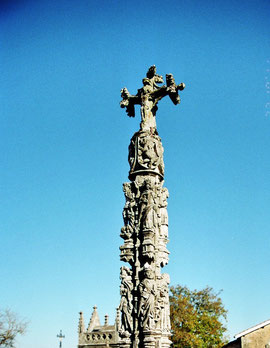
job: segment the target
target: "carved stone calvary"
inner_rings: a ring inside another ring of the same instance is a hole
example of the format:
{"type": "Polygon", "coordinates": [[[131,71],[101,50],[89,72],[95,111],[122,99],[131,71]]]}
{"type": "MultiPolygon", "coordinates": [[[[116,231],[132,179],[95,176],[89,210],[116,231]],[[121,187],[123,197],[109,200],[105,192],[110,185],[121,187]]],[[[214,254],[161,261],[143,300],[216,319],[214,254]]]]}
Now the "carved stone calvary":
{"type": "Polygon", "coordinates": [[[130,265],[121,267],[120,277],[121,281],[120,291],[121,299],[118,309],[119,313],[118,333],[120,338],[119,346],[127,348],[161,348],[169,347],[171,343],[170,338],[169,295],[168,291],[169,275],[160,271],[168,263],[169,252],[166,247],[168,240],[168,221],[167,206],[168,190],[163,187],[164,172],[163,149],[161,141],[156,128],[156,114],[158,101],[168,95],[175,105],[180,103],[178,92],[186,88],[184,83],[176,85],[172,74],[166,75],[166,85],[158,86],[164,82],[162,76],[156,74],[156,67],[151,65],[143,81],[143,87],[139,89],[136,95],[131,95],[126,88],[121,90],[122,100],[119,105],[126,110],[129,117],[135,117],[135,104],[139,104],[141,116],[140,130],[133,135],[129,147],[129,161],[130,167],[129,176],[130,182],[122,184],[126,201],[123,211],[123,217],[124,225],[121,229],[120,235],[125,242],[120,248],[120,259],[130,265]]]}
{"type": "Polygon", "coordinates": [[[164,83],[162,75],[156,74],[156,69],[155,64],[149,68],[146,77],[142,80],[143,84],[143,88],[139,89],[137,95],[131,95],[126,87],[121,90],[121,96],[123,99],[120,103],[121,108],[126,108],[127,115],[134,118],[135,114],[135,110],[134,105],[137,104],[141,105],[141,122],[140,126],[142,131],[149,131],[152,133],[156,133],[156,123],[155,119],[157,108],[158,101],[162,99],[164,96],[169,95],[170,98],[175,105],[180,104],[180,97],[177,92],[185,88],[184,82],[176,86],[174,78],[172,74],[166,74],[166,86],[164,85],[159,87],[158,84],[164,83]]]}

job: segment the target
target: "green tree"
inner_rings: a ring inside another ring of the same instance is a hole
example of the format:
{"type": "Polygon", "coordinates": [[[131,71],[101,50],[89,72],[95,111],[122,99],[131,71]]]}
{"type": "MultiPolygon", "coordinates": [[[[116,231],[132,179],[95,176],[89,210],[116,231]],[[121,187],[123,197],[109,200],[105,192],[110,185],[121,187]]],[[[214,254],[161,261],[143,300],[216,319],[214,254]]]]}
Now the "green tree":
{"type": "Polygon", "coordinates": [[[227,341],[224,336],[226,329],[225,325],[227,316],[227,312],[224,308],[221,298],[219,297],[220,293],[215,293],[211,287],[207,287],[199,291],[195,290],[193,291],[184,286],[177,285],[176,287],[170,287],[170,308],[171,318],[173,347],[178,348],[221,348],[227,341]]]}
{"type": "Polygon", "coordinates": [[[0,310],[0,347],[11,348],[16,347],[14,346],[15,342],[15,339],[18,334],[24,334],[26,329],[27,324],[28,323],[24,320],[19,319],[17,315],[8,309],[4,309],[6,310],[0,310]]]}

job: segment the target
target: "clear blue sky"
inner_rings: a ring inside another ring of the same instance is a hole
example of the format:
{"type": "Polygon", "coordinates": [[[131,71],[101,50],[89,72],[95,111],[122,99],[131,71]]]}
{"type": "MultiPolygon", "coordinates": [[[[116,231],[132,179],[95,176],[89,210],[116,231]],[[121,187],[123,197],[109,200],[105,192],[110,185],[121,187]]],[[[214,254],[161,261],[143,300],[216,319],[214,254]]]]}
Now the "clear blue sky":
{"type": "Polygon", "coordinates": [[[19,342],[18,348],[47,348],[58,347],[56,335],[61,328],[66,337],[62,348],[74,348],[77,343],[78,312],[83,309],[87,323],[94,304],[98,306],[101,319],[108,312],[112,323],[119,300],[119,246],[122,242],[119,236],[124,202],[122,183],[128,180],[127,150],[131,136],[139,127],[139,109],[135,118],[130,120],[119,106],[121,88],[125,86],[135,94],[149,66],[155,64],[159,74],[173,73],[177,83],[186,82],[181,105],[176,107],[167,99],[160,102],[157,118],[158,129],[165,149],[165,185],[169,190],[169,236],[170,264],[163,270],[170,273],[172,285],[180,284],[199,289],[209,284],[216,290],[223,289],[222,298],[229,312],[228,325],[230,336],[270,317],[270,213],[270,111],[270,96],[267,83],[270,79],[270,1],[214,1],[180,0],[176,1],[42,0],[1,1],[0,9],[1,113],[0,231],[1,235],[0,307],[8,307],[30,320],[28,332],[19,342]]]}

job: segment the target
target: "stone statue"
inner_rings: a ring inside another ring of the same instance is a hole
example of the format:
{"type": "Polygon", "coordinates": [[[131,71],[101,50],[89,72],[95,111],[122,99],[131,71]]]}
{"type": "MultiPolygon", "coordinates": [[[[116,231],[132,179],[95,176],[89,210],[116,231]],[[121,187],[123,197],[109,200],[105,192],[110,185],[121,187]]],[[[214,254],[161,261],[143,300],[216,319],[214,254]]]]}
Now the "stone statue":
{"type": "Polygon", "coordinates": [[[175,105],[180,103],[179,91],[185,88],[184,83],[177,85],[172,74],[166,75],[166,85],[164,85],[163,77],[157,74],[154,64],[147,70],[146,77],[142,80],[143,86],[138,90],[136,95],[131,95],[126,87],[121,90],[122,100],[119,105],[126,110],[129,117],[135,117],[135,105],[140,105],[141,122],[139,131],[134,134],[130,142],[128,159],[130,167],[129,176],[130,182],[123,185],[126,200],[123,212],[124,225],[121,230],[120,236],[124,239],[124,244],[120,248],[120,260],[129,263],[130,269],[126,267],[121,267],[121,285],[120,289],[121,299],[119,308],[120,316],[120,321],[118,333],[120,338],[119,348],[169,348],[171,344],[170,320],[169,313],[169,275],[161,273],[161,269],[168,263],[169,252],[166,246],[168,242],[168,221],[167,206],[168,190],[163,187],[164,176],[163,148],[156,126],[156,115],[158,101],[168,95],[175,105]]]}
{"type": "Polygon", "coordinates": [[[134,226],[134,221],[135,217],[134,208],[136,206],[135,197],[134,193],[132,191],[131,184],[129,183],[124,183],[123,186],[123,190],[125,194],[126,199],[126,203],[123,210],[123,218],[125,225],[129,225],[128,224],[132,227],[134,226]]]}
{"type": "Polygon", "coordinates": [[[168,236],[168,216],[167,207],[168,203],[167,202],[167,198],[169,197],[169,193],[166,187],[161,189],[160,200],[160,223],[161,227],[160,228],[160,232],[161,236],[167,238],[168,236]]]}
{"type": "Polygon", "coordinates": [[[131,141],[129,148],[130,180],[138,173],[138,174],[151,171],[152,173],[157,174],[163,177],[164,173],[163,153],[163,149],[160,138],[157,134],[153,134],[149,131],[142,131],[135,133],[131,141]]]}
{"type": "Polygon", "coordinates": [[[186,88],[184,83],[176,84],[172,74],[166,74],[166,85],[162,76],[157,74],[154,64],[148,70],[145,77],[142,81],[143,86],[137,90],[137,95],[131,95],[126,87],[122,89],[120,106],[125,109],[129,117],[135,117],[135,105],[140,105],[140,112],[141,118],[140,129],[132,136],[129,147],[128,161],[130,167],[128,179],[131,181],[123,184],[123,189],[125,197],[125,204],[122,212],[124,225],[121,229],[120,236],[125,242],[120,247],[120,260],[129,264],[129,267],[123,266],[120,271],[120,293],[121,297],[114,329],[108,331],[109,326],[107,322],[102,330],[96,310],[94,310],[87,330],[85,330],[82,315],[80,315],[79,330],[79,348],[95,347],[100,346],[126,348],[169,348],[171,344],[170,318],[169,313],[169,275],[162,273],[162,269],[168,262],[169,251],[167,250],[168,236],[168,219],[167,206],[168,190],[163,187],[164,177],[163,146],[157,131],[156,120],[157,104],[164,97],[168,95],[175,105],[180,103],[179,92],[186,88]]]}
{"type": "Polygon", "coordinates": [[[139,286],[140,299],[138,313],[139,318],[141,327],[145,330],[149,330],[154,328],[155,310],[155,299],[157,292],[156,283],[154,279],[154,273],[152,269],[145,267],[144,272],[145,277],[141,282],[139,286]]]}
{"type": "Polygon", "coordinates": [[[151,182],[148,180],[146,180],[145,185],[145,189],[141,196],[141,200],[140,201],[141,205],[140,212],[140,218],[141,226],[143,231],[148,230],[152,230],[156,227],[158,226],[158,214],[159,214],[157,201],[157,197],[152,187],[151,186],[151,182]]]}
{"type": "Polygon", "coordinates": [[[180,104],[180,98],[178,94],[178,90],[182,90],[185,88],[185,84],[183,83],[176,85],[172,74],[166,75],[166,82],[167,86],[164,85],[159,87],[158,84],[164,83],[162,76],[156,74],[156,68],[153,64],[149,69],[146,76],[142,81],[144,86],[140,89],[136,95],[131,95],[126,87],[121,90],[122,101],[120,102],[120,106],[126,109],[128,116],[133,117],[135,116],[135,110],[134,105],[137,104],[141,105],[141,122],[140,126],[142,131],[150,131],[152,134],[157,133],[156,128],[156,122],[155,118],[156,114],[158,101],[162,99],[164,96],[169,95],[174,104],[180,104]]]}
{"type": "Polygon", "coordinates": [[[120,301],[119,310],[121,314],[120,321],[120,333],[125,336],[127,336],[131,334],[132,330],[132,326],[133,322],[132,317],[132,311],[133,307],[132,302],[132,293],[133,287],[132,278],[131,276],[132,272],[128,267],[122,266],[120,272],[121,285],[120,288],[121,299],[120,301]]]}
{"type": "Polygon", "coordinates": [[[160,158],[163,154],[162,147],[160,147],[160,144],[158,140],[153,137],[148,137],[144,136],[146,137],[141,137],[140,140],[138,147],[138,161],[141,165],[147,167],[145,168],[154,169],[159,164],[160,158]]]}
{"type": "Polygon", "coordinates": [[[158,307],[159,311],[158,318],[158,325],[161,329],[169,332],[171,328],[170,321],[170,310],[169,297],[169,293],[168,286],[170,282],[170,278],[168,274],[167,275],[166,273],[161,275],[161,278],[158,289],[158,307]]]}

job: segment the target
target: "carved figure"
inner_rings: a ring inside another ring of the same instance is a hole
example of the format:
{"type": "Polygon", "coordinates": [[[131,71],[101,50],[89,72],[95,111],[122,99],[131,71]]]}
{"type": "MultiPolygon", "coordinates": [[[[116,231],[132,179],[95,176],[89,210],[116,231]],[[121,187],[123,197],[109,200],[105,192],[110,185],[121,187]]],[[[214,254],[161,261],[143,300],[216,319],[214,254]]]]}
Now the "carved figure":
{"type": "Polygon", "coordinates": [[[163,149],[160,138],[157,134],[153,134],[149,132],[144,131],[140,131],[135,134],[131,140],[129,148],[130,179],[132,180],[137,173],[151,171],[152,173],[155,172],[163,178],[164,172],[163,153],[163,149]]]}
{"type": "Polygon", "coordinates": [[[162,187],[160,197],[160,207],[165,208],[166,208],[168,204],[167,201],[168,196],[169,198],[169,193],[167,188],[166,187],[162,187]]]}
{"type": "Polygon", "coordinates": [[[153,271],[149,268],[145,268],[144,273],[145,278],[141,282],[139,286],[140,299],[138,313],[139,318],[141,327],[145,330],[149,330],[154,328],[155,308],[155,298],[157,294],[156,284],[154,279],[154,275],[153,271]]]}
{"type": "Polygon", "coordinates": [[[126,203],[123,210],[123,218],[125,225],[126,225],[130,224],[132,228],[134,226],[135,214],[133,207],[134,208],[136,204],[135,199],[135,195],[132,191],[131,184],[129,183],[124,183],[123,186],[123,190],[125,194],[126,199],[126,203]]]}
{"type": "Polygon", "coordinates": [[[133,230],[131,226],[130,225],[126,225],[122,227],[121,230],[120,237],[124,238],[122,239],[128,240],[130,239],[133,233],[133,230]]]}
{"type": "Polygon", "coordinates": [[[159,147],[160,147],[156,139],[148,136],[149,137],[141,137],[139,140],[138,157],[138,161],[141,165],[146,167],[150,169],[154,169],[162,158],[160,157],[162,154],[159,147]]]}
{"type": "Polygon", "coordinates": [[[170,314],[169,295],[169,291],[168,286],[170,282],[170,279],[168,274],[163,274],[161,275],[160,284],[158,290],[158,306],[159,310],[158,319],[158,326],[163,330],[170,331],[171,327],[170,322],[170,314]]]}
{"type": "Polygon", "coordinates": [[[132,292],[133,288],[132,277],[132,272],[128,267],[122,266],[120,272],[121,285],[120,288],[121,299],[120,301],[119,310],[121,314],[120,321],[120,332],[124,335],[126,336],[126,333],[131,333],[132,329],[133,322],[132,317],[132,311],[133,307],[132,302],[132,292]]]}
{"type": "Polygon", "coordinates": [[[131,140],[129,147],[129,150],[128,161],[131,169],[133,169],[133,167],[135,164],[135,150],[136,144],[135,146],[135,141],[134,136],[131,140]]]}
{"type": "Polygon", "coordinates": [[[160,200],[160,225],[161,223],[160,233],[161,237],[163,237],[167,238],[168,236],[168,216],[167,207],[168,203],[167,202],[167,198],[169,197],[169,193],[166,187],[161,189],[160,200]]]}
{"type": "Polygon", "coordinates": [[[151,86],[152,84],[153,89],[157,89],[160,87],[156,84],[164,83],[163,78],[161,75],[156,74],[156,69],[155,64],[148,69],[147,75],[146,73],[147,78],[151,81],[151,86]]]}
{"type": "Polygon", "coordinates": [[[166,75],[166,80],[167,86],[158,86],[158,84],[163,83],[163,79],[161,75],[156,74],[156,68],[153,64],[149,69],[146,75],[147,77],[143,79],[143,87],[139,89],[136,95],[131,95],[127,89],[128,88],[122,88],[121,93],[122,101],[120,102],[120,106],[126,109],[128,116],[133,117],[135,116],[135,110],[134,105],[137,104],[141,105],[141,122],[140,126],[142,131],[150,131],[152,134],[157,133],[156,128],[156,122],[155,117],[157,109],[157,104],[164,96],[169,95],[174,104],[180,104],[180,98],[178,94],[178,90],[182,90],[185,88],[185,84],[183,83],[176,85],[172,74],[166,75]]]}
{"type": "Polygon", "coordinates": [[[146,179],[145,185],[145,189],[141,196],[141,202],[140,200],[141,205],[140,220],[142,228],[142,230],[152,230],[156,227],[158,226],[158,215],[159,213],[158,208],[158,204],[157,200],[158,198],[154,191],[150,181],[146,179]]]}
{"type": "Polygon", "coordinates": [[[145,131],[147,130],[156,129],[156,122],[155,118],[153,114],[153,108],[155,104],[155,100],[152,95],[151,93],[154,91],[154,87],[149,78],[144,78],[142,82],[143,82],[144,87],[140,89],[141,99],[141,130],[145,131]]]}

